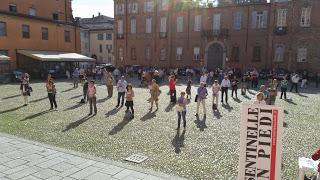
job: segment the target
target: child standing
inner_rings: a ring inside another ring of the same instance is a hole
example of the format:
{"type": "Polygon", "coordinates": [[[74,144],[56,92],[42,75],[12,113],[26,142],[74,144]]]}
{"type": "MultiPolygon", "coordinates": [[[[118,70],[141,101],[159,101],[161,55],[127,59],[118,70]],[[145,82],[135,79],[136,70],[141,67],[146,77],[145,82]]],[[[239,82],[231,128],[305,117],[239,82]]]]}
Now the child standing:
{"type": "Polygon", "coordinates": [[[96,88],[94,82],[94,80],[91,80],[88,86],[88,88],[87,95],[90,107],[90,113],[88,114],[89,116],[92,115],[92,105],[94,108],[94,115],[98,114],[97,113],[96,100],[96,88]]]}
{"type": "Polygon", "coordinates": [[[181,120],[182,117],[183,121],[183,126],[185,130],[186,126],[186,106],[190,101],[183,96],[185,96],[185,92],[181,92],[180,96],[177,101],[177,106],[178,104],[177,108],[178,120],[178,125],[177,130],[181,129],[180,128],[181,120]]]}
{"type": "Polygon", "coordinates": [[[128,84],[126,88],[126,100],[125,105],[127,108],[126,112],[129,112],[129,107],[131,110],[131,119],[135,118],[134,117],[134,111],[133,104],[134,106],[133,101],[134,93],[133,88],[131,84],[128,84]]]}
{"type": "Polygon", "coordinates": [[[264,99],[264,94],[261,92],[260,92],[256,95],[256,99],[253,103],[253,104],[257,104],[266,105],[266,101],[264,99]]]}
{"type": "Polygon", "coordinates": [[[218,102],[219,92],[221,88],[219,84],[218,85],[218,80],[215,80],[213,86],[212,84],[212,89],[213,101],[212,99],[213,104],[213,106],[212,104],[213,109],[217,109],[218,107],[218,102]]]}

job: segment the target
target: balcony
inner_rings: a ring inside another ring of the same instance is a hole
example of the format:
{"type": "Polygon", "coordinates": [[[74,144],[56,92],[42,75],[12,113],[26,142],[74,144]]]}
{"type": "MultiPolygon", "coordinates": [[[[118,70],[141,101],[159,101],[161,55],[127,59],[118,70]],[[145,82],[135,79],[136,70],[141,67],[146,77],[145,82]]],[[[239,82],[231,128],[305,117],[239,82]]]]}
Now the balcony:
{"type": "Polygon", "coordinates": [[[160,39],[164,39],[167,38],[167,32],[160,32],[159,35],[160,39]]]}
{"type": "Polygon", "coordinates": [[[275,27],[274,32],[275,35],[286,35],[287,33],[287,27],[275,27]]]}
{"type": "Polygon", "coordinates": [[[119,34],[118,32],[117,37],[117,39],[124,39],[124,34],[119,34]]]}
{"type": "Polygon", "coordinates": [[[204,38],[228,38],[229,36],[229,29],[223,28],[225,29],[213,30],[203,30],[201,35],[203,39],[204,38]]]}

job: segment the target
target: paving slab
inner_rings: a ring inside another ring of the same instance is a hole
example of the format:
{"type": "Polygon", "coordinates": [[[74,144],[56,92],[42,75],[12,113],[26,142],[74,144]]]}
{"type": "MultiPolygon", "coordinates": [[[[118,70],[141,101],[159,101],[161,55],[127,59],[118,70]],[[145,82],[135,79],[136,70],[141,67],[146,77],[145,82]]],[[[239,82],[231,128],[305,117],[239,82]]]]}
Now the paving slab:
{"type": "Polygon", "coordinates": [[[128,180],[137,180],[141,179],[156,180],[173,180],[182,179],[182,178],[148,170],[123,163],[95,157],[89,155],[68,150],[47,145],[27,140],[6,134],[0,133],[0,160],[0,180],[10,179],[11,180],[21,179],[26,180],[36,180],[40,179],[53,180],[84,180],[82,179],[91,180],[117,180],[121,179],[128,180]]]}

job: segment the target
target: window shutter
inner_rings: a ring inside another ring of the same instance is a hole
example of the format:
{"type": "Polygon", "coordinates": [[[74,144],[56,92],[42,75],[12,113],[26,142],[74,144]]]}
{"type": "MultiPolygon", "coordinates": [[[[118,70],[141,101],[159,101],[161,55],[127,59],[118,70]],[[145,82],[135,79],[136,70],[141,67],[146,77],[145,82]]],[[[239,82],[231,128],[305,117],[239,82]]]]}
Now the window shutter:
{"type": "Polygon", "coordinates": [[[255,11],[253,11],[251,15],[251,25],[252,29],[255,29],[256,28],[257,18],[257,12],[255,11]]]}
{"type": "Polygon", "coordinates": [[[263,24],[263,28],[267,28],[268,20],[268,11],[264,10],[266,11],[263,11],[263,19],[262,20],[263,24]]]}

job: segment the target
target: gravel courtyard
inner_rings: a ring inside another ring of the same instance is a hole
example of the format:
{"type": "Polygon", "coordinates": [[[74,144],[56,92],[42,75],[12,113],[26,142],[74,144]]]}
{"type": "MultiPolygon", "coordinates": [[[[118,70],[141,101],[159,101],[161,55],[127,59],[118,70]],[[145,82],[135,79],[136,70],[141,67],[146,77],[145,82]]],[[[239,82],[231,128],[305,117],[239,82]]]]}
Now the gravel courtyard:
{"type": "MultiPolygon", "coordinates": [[[[199,119],[195,118],[196,103],[192,102],[187,108],[187,130],[179,132],[175,130],[177,126],[175,107],[169,106],[168,86],[161,86],[160,106],[158,111],[149,111],[150,105],[147,101],[149,94],[148,88],[134,88],[135,94],[134,102],[135,106],[135,118],[130,121],[125,118],[125,108],[120,109],[114,109],[116,104],[116,91],[112,98],[108,99],[106,85],[97,85],[97,97],[98,115],[88,118],[89,109],[88,104],[79,104],[82,93],[82,87],[73,90],[71,82],[65,81],[56,82],[57,92],[58,111],[48,111],[50,107],[45,88],[44,82],[31,83],[34,91],[30,98],[30,105],[22,108],[23,101],[17,84],[0,85],[0,131],[6,133],[52,145],[82,152],[101,157],[124,162],[123,159],[135,153],[140,153],[150,158],[138,166],[192,179],[236,179],[238,166],[239,143],[240,103],[253,101],[255,91],[251,90],[246,96],[239,95],[239,101],[231,98],[231,91],[229,91],[229,106],[223,106],[219,103],[220,115],[209,110],[205,120],[201,114],[199,119]]],[[[277,99],[276,104],[285,109],[283,148],[283,168],[282,175],[284,180],[296,179],[298,174],[298,157],[309,157],[319,147],[320,127],[320,89],[302,90],[301,94],[289,93],[287,101],[277,99]]],[[[178,95],[181,90],[185,90],[185,84],[180,84],[177,88],[178,95]]],[[[211,95],[207,102],[207,110],[211,109],[211,95]]],[[[193,87],[193,99],[196,87],[193,87]]]]}

